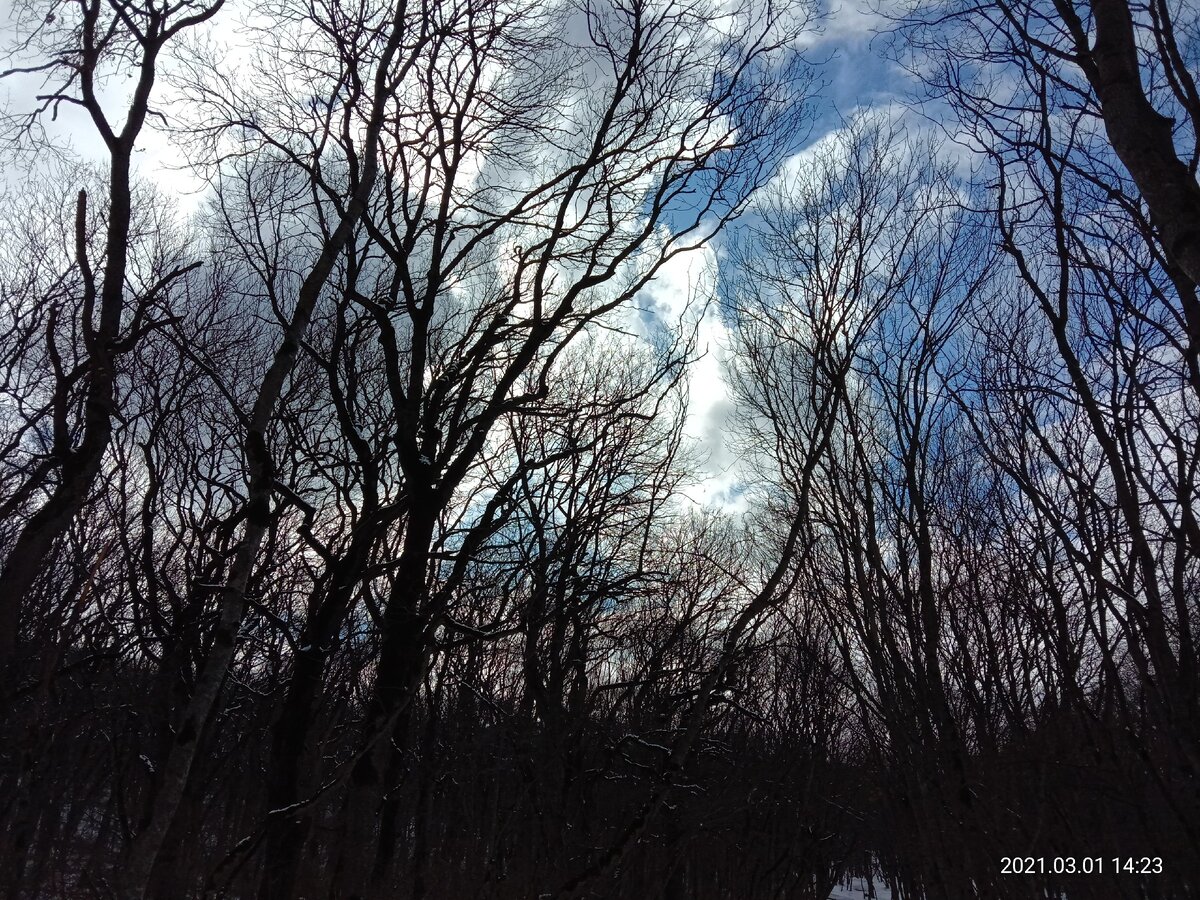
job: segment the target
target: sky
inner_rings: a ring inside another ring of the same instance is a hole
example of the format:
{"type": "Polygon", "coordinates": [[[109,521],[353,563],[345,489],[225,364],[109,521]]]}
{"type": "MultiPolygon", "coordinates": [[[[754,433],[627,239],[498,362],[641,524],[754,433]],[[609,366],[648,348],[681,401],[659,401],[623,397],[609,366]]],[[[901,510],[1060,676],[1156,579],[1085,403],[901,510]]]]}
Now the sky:
{"type": "MultiPolygon", "coordinates": [[[[807,40],[804,53],[815,69],[816,83],[810,107],[812,125],[803,146],[810,146],[842,126],[846,118],[868,108],[889,107],[896,115],[909,116],[915,86],[904,71],[885,56],[887,20],[870,0],[845,0],[825,5],[819,25],[807,40]]],[[[727,418],[735,405],[724,376],[731,335],[717,303],[709,303],[698,328],[699,357],[689,371],[689,409],[685,431],[704,461],[699,482],[686,490],[692,502],[736,513],[745,509],[745,478],[737,463],[736,450],[730,442],[727,418]]],[[[722,240],[720,236],[704,247],[672,258],[638,301],[642,316],[649,310],[667,324],[679,322],[689,303],[716,294],[722,266],[722,240]]],[[[183,153],[153,117],[140,138],[135,162],[137,172],[175,198],[184,214],[198,208],[204,197],[204,184],[183,166],[183,153]]],[[[79,109],[64,106],[55,120],[44,123],[50,136],[82,159],[98,158],[98,139],[79,109]]],[[[36,76],[0,81],[0,103],[24,106],[40,86],[36,76]]],[[[3,1],[0,27],[9,39],[16,35],[11,25],[12,0],[3,1]]],[[[218,40],[233,27],[220,19],[212,27],[218,40]]],[[[108,87],[109,96],[119,101],[127,87],[118,84],[108,87]]],[[[803,149],[784,166],[799,164],[803,149]]],[[[167,117],[173,115],[169,105],[160,107],[167,117]]]]}
{"type": "MultiPolygon", "coordinates": [[[[888,20],[874,10],[878,3],[849,0],[826,7],[820,32],[813,34],[805,52],[815,68],[817,80],[812,101],[812,126],[797,153],[783,162],[782,171],[801,164],[809,149],[843,127],[847,119],[870,109],[886,109],[889,115],[903,117],[912,130],[929,126],[916,109],[917,85],[901,67],[886,57],[888,20]]],[[[700,481],[687,492],[694,502],[736,514],[747,510],[747,475],[739,465],[728,419],[736,407],[725,375],[732,335],[717,303],[712,303],[702,319],[699,336],[700,359],[691,367],[689,382],[690,398],[686,433],[699,449],[704,463],[700,481]]],[[[721,274],[723,235],[702,249],[671,261],[647,293],[664,309],[664,318],[677,318],[687,300],[689,286],[714,289],[721,274]]]]}

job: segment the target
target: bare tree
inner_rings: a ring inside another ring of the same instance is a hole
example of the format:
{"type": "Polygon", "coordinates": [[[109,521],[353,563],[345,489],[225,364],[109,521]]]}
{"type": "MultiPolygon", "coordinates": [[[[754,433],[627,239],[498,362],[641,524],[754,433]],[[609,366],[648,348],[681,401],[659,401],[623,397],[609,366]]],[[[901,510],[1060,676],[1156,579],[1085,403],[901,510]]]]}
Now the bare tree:
{"type": "Polygon", "coordinates": [[[87,192],[80,191],[77,205],[74,255],[82,293],[78,325],[87,356],[82,370],[64,374],[65,379],[86,382],[78,412],[63,409],[49,464],[31,471],[29,483],[16,489],[17,497],[45,492],[45,501],[28,517],[5,557],[0,583],[0,669],[9,667],[18,648],[21,602],[50,551],[85,502],[112,436],[118,358],[154,323],[147,317],[160,293],[188,269],[188,264],[166,271],[134,297],[126,297],[132,220],[132,156],[150,110],[151,94],[164,48],[181,33],[214,17],[224,0],[200,4],[189,0],[166,6],[83,1],[74,3],[26,3],[16,8],[17,39],[8,52],[13,66],[1,73],[6,77],[23,76],[44,78],[45,86],[28,118],[15,124],[32,129],[47,112],[57,114],[61,107],[81,107],[107,150],[105,233],[100,256],[95,255],[87,239],[87,192]],[[122,111],[114,112],[101,96],[102,82],[121,73],[136,81],[122,111]]]}
{"type": "MultiPolygon", "coordinates": [[[[633,5],[539,12],[490,4],[440,4],[392,9],[384,20],[374,10],[277,8],[265,40],[275,42],[261,79],[247,86],[197,60],[178,77],[200,111],[194,134],[231,162],[252,153],[277,160],[310,198],[316,257],[292,306],[269,291],[286,335],[246,417],[249,484],[242,539],[227,572],[220,624],[169,757],[150,815],[133,846],[128,873],[134,894],[144,884],[186,785],[197,742],[234,654],[258,547],[273,522],[268,499],[281,487],[266,439],[326,286],[343,298],[338,327],[371,328],[385,381],[360,378],[361,361],[322,361],[338,423],[352,451],[352,476],[370,488],[354,536],[313,606],[293,701],[277,734],[275,809],[283,813],[300,802],[297,763],[328,654],[354,599],[357,571],[382,536],[397,535],[400,554],[387,560],[375,691],[351,785],[349,822],[372,817],[380,780],[395,781],[403,752],[387,734],[404,735],[403,718],[423,677],[445,600],[428,590],[432,549],[440,518],[485,454],[499,419],[546,399],[556,360],[571,339],[632,298],[672,256],[703,241],[721,221],[736,215],[784,142],[795,103],[776,105],[792,73],[766,64],[787,49],[796,25],[774,10],[721,13],[741,29],[738,41],[716,39],[714,12],[633,5]],[[279,95],[270,114],[255,89],[294,77],[325,91],[310,98],[279,95]],[[377,389],[374,410],[387,410],[392,424],[369,438],[360,431],[364,394],[377,389]],[[588,65],[567,69],[568,52],[584,52],[588,65]],[[376,497],[385,485],[394,498],[387,509],[376,497]],[[593,88],[581,103],[571,104],[587,83],[593,88]]],[[[481,537],[498,526],[499,494],[475,527],[481,537]]],[[[286,873],[303,843],[291,840],[276,869],[286,873]]],[[[260,232],[254,257],[271,266],[272,251],[260,232]]],[[[362,866],[347,859],[347,880],[362,878],[362,866]]],[[[371,869],[382,878],[391,842],[371,869]]],[[[301,509],[315,506],[289,489],[301,509]]],[[[274,890],[289,892],[288,873],[274,890]]],[[[273,284],[275,269],[257,273],[273,284]]]]}

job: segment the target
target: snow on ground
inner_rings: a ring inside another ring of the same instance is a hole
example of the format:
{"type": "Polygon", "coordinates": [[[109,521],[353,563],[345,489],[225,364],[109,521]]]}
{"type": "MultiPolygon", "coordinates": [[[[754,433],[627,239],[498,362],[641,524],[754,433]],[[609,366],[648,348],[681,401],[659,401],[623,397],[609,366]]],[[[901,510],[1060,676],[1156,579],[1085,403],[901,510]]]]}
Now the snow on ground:
{"type": "Polygon", "coordinates": [[[872,898],[876,900],[891,900],[891,892],[886,886],[876,882],[872,885],[866,879],[858,878],[851,878],[847,884],[837,886],[830,895],[828,900],[868,900],[872,898]]]}

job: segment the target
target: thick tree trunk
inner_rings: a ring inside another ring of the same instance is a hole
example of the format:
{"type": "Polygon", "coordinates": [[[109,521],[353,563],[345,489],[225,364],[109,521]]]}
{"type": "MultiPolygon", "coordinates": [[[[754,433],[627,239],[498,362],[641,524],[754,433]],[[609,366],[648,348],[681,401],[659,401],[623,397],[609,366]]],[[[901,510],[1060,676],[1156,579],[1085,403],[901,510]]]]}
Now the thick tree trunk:
{"type": "MultiPolygon", "coordinates": [[[[320,695],[327,655],[316,642],[305,643],[295,659],[293,672],[283,710],[273,729],[268,778],[268,816],[299,803],[313,779],[305,777],[306,766],[316,764],[308,744],[317,701],[320,695]]],[[[258,896],[263,900],[291,900],[296,896],[295,883],[311,824],[311,810],[297,810],[268,823],[264,860],[265,864],[264,881],[258,896]]]]}
{"type": "Polygon", "coordinates": [[[389,870],[396,846],[392,835],[381,841],[385,826],[399,814],[397,785],[406,770],[409,730],[405,717],[424,677],[428,644],[427,624],[422,608],[427,591],[429,556],[438,513],[431,492],[422,492],[414,497],[396,577],[384,616],[382,645],[364,739],[372,743],[357,763],[351,779],[347,813],[352,826],[360,829],[351,847],[343,848],[347,856],[340,875],[339,896],[363,896],[389,870]]]}
{"type": "MultiPolygon", "coordinates": [[[[352,601],[357,580],[377,533],[377,523],[367,514],[356,531],[350,549],[330,576],[328,590],[302,631],[283,708],[273,727],[268,777],[268,805],[270,811],[287,810],[302,802],[318,787],[319,761],[311,744],[313,727],[321,694],[326,666],[339,630],[352,601]]],[[[277,821],[269,821],[265,849],[265,878],[259,894],[261,900],[294,900],[295,882],[312,822],[312,810],[298,809],[294,812],[273,816],[277,821]]]]}
{"type": "MultiPolygon", "coordinates": [[[[1173,121],[1156,111],[1143,89],[1133,17],[1127,0],[1091,0],[1096,36],[1090,49],[1082,25],[1072,28],[1083,67],[1100,103],[1102,117],[1112,147],[1137,186],[1160,233],[1165,251],[1193,283],[1200,286],[1200,186],[1176,151],[1172,135],[1173,121]]],[[[1200,309],[1194,296],[1181,298],[1193,347],[1200,343],[1200,309]]],[[[1073,13],[1062,7],[1070,25],[1079,22],[1073,13]]]]}

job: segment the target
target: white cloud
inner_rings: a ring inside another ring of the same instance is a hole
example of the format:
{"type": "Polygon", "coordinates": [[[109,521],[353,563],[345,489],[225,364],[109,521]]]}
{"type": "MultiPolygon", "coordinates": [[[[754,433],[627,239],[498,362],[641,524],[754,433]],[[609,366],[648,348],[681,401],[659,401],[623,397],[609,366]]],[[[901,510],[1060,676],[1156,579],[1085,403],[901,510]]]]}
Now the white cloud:
{"type": "Polygon", "coordinates": [[[729,439],[728,418],[736,405],[724,373],[726,356],[731,343],[729,330],[721,318],[715,299],[718,274],[718,256],[713,246],[709,244],[670,258],[639,298],[638,309],[629,313],[643,335],[647,332],[645,316],[651,317],[655,328],[695,327],[697,358],[689,367],[687,381],[689,401],[684,428],[685,440],[698,452],[700,465],[697,482],[686,491],[688,498],[698,505],[712,506],[739,512],[745,505],[740,486],[736,454],[729,439]]]}

